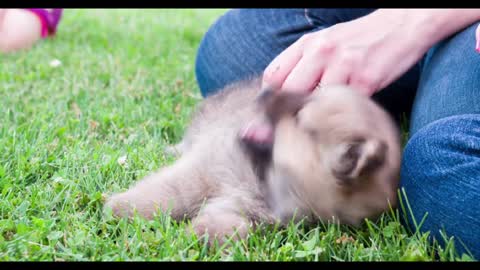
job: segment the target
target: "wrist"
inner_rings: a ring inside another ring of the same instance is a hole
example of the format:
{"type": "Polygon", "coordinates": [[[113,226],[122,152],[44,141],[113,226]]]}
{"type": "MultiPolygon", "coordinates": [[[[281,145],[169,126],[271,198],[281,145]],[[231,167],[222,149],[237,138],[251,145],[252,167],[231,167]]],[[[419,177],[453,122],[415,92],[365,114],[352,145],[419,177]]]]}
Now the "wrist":
{"type": "Polygon", "coordinates": [[[480,9],[383,9],[378,10],[379,14],[391,21],[393,20],[397,21],[397,25],[404,31],[404,35],[417,40],[417,44],[427,49],[434,45],[438,42],[480,20],[480,9]]]}

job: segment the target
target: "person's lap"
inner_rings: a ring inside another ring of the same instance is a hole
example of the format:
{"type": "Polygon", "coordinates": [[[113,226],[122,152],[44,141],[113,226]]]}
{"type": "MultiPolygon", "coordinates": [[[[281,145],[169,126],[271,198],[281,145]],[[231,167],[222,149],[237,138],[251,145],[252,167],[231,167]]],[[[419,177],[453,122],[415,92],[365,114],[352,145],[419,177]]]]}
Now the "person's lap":
{"type": "MultiPolygon", "coordinates": [[[[466,239],[467,246],[475,251],[475,256],[480,258],[480,223],[471,217],[480,216],[479,210],[473,203],[480,200],[480,169],[476,156],[480,147],[480,138],[477,134],[480,126],[480,96],[475,91],[480,86],[476,79],[480,70],[480,55],[476,55],[474,49],[474,28],[470,28],[442,43],[431,50],[425,60],[420,62],[394,83],[374,96],[377,101],[389,111],[398,120],[401,114],[409,115],[412,110],[410,135],[416,134],[407,142],[402,169],[402,182],[417,219],[423,216],[422,212],[429,211],[429,216],[421,230],[431,230],[433,235],[437,236],[442,224],[448,234],[466,239]]],[[[220,90],[229,83],[261,75],[266,66],[282,51],[304,34],[312,31],[316,31],[337,23],[351,20],[369,13],[374,9],[248,9],[229,11],[214,24],[206,34],[200,45],[196,61],[196,74],[198,83],[204,98],[220,90]]]]}
{"type": "MultiPolygon", "coordinates": [[[[419,222],[426,212],[429,212],[421,230],[430,231],[436,238],[441,238],[439,230],[445,230],[447,236],[454,236],[466,244],[476,259],[480,259],[480,182],[480,92],[480,56],[475,50],[475,24],[458,33],[430,50],[424,63],[412,111],[410,129],[410,138],[405,148],[401,173],[401,185],[405,189],[409,203],[413,206],[415,219],[419,222]]],[[[455,246],[462,250],[462,245],[457,242],[455,246]]]]}

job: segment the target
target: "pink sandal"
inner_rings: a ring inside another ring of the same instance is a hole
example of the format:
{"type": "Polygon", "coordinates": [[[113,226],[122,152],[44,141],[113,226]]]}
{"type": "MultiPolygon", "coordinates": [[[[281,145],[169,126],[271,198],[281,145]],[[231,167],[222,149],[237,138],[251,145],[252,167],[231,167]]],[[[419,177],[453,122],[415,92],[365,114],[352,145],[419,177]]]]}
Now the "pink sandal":
{"type": "Polygon", "coordinates": [[[32,12],[40,19],[42,27],[41,32],[42,30],[41,34],[42,38],[46,38],[46,37],[55,35],[55,34],[57,30],[57,26],[62,16],[63,10],[64,9],[47,9],[34,8],[30,9],[25,9],[32,12]]]}

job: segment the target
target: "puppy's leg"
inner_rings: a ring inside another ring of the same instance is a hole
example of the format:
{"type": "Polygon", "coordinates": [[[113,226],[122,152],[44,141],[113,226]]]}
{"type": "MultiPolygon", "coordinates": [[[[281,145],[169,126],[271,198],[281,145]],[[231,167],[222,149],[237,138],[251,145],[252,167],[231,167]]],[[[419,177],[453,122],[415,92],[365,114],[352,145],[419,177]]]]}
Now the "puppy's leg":
{"type": "MultiPolygon", "coordinates": [[[[192,146],[196,140],[197,136],[195,136],[195,132],[196,132],[195,128],[189,127],[186,131],[181,141],[176,144],[167,146],[164,151],[168,155],[178,158],[182,156],[192,148],[192,146]]],[[[196,131],[199,132],[201,131],[196,131]]]]}
{"type": "Polygon", "coordinates": [[[182,140],[182,141],[174,145],[170,145],[166,147],[165,148],[165,152],[166,154],[177,158],[183,155],[183,153],[185,153],[187,149],[187,142],[184,140],[182,140]]]}
{"type": "Polygon", "coordinates": [[[209,187],[202,179],[202,175],[196,172],[195,163],[191,163],[186,160],[182,159],[170,167],[165,167],[158,172],[148,176],[142,180],[125,192],[116,194],[107,199],[105,208],[111,208],[115,216],[121,216],[132,217],[135,211],[141,216],[150,219],[159,211],[168,212],[175,219],[179,220],[191,214],[191,212],[198,208],[209,193],[209,187]]]}
{"type": "Polygon", "coordinates": [[[198,237],[208,235],[209,244],[213,244],[215,238],[221,246],[227,239],[231,237],[236,240],[246,238],[249,228],[251,228],[251,224],[246,214],[242,213],[241,208],[231,197],[219,197],[217,198],[213,198],[206,202],[200,211],[197,217],[192,220],[192,224],[194,232],[198,237]]]}

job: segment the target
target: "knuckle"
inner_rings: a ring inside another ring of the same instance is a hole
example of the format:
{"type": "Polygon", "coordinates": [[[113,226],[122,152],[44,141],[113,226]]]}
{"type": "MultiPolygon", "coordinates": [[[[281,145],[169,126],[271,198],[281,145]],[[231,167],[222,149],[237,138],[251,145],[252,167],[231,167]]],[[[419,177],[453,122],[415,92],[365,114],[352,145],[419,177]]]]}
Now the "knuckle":
{"type": "Polygon", "coordinates": [[[338,55],[337,59],[337,63],[343,66],[354,67],[355,65],[356,67],[359,62],[359,58],[357,55],[350,53],[342,53],[338,55]]]}
{"type": "Polygon", "coordinates": [[[331,55],[335,47],[334,44],[324,41],[326,40],[321,39],[316,41],[310,47],[306,49],[306,54],[307,56],[316,57],[324,57],[328,55],[331,55]]]}
{"type": "Polygon", "coordinates": [[[319,56],[327,54],[332,52],[332,49],[336,47],[334,42],[333,42],[326,37],[325,33],[309,33],[302,36],[301,40],[305,55],[314,56],[319,56]]]}
{"type": "Polygon", "coordinates": [[[356,79],[359,83],[366,87],[370,89],[374,89],[376,86],[378,82],[378,73],[371,70],[365,69],[363,71],[359,72],[356,79]]]}

